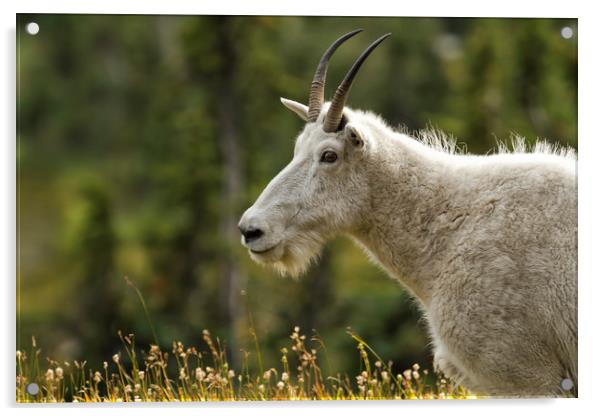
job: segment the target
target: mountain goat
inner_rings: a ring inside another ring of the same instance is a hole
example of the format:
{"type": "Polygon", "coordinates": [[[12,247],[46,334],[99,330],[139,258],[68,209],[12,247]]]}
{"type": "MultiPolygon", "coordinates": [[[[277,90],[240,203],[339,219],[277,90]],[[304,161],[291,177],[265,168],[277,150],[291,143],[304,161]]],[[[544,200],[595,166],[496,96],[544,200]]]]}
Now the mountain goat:
{"type": "Polygon", "coordinates": [[[330,103],[324,103],[324,86],[328,61],[338,46],[361,30],[356,30],[336,40],[319,62],[311,87],[309,106],[282,98],[282,104],[307,122],[296,140],[293,159],[269,184],[239,222],[243,243],[255,262],[273,265],[281,274],[300,275],[317,255],[328,239],[344,233],[361,246],[370,258],[407,289],[417,300],[425,316],[434,349],[434,367],[439,371],[478,394],[502,396],[557,396],[577,393],[577,225],[576,160],[574,152],[539,143],[531,153],[523,149],[505,150],[489,156],[454,154],[442,140],[414,138],[391,129],[377,115],[344,107],[353,80],[364,60],[388,35],[380,37],[363,52],[342,81],[330,103]]]}

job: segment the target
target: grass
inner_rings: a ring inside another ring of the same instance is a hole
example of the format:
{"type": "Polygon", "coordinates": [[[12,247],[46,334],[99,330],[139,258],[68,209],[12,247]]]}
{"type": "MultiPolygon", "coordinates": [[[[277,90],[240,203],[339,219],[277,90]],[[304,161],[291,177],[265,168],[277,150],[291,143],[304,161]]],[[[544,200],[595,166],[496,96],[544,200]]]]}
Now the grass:
{"type": "Polygon", "coordinates": [[[47,357],[45,367],[40,364],[41,351],[33,337],[30,352],[16,350],[16,402],[22,403],[99,402],[153,402],[311,400],[380,400],[429,399],[462,399],[477,398],[459,386],[455,386],[440,375],[434,374],[416,364],[400,373],[393,370],[393,363],[384,361],[359,335],[350,329],[346,332],[357,345],[360,365],[356,377],[324,371],[319,354],[327,349],[322,339],[316,335],[308,339],[296,326],[290,335],[291,345],[280,350],[280,368],[264,369],[259,343],[251,321],[250,334],[254,341],[255,351],[253,371],[249,362],[252,353],[244,351],[240,368],[233,368],[228,361],[226,351],[219,339],[212,337],[208,329],[202,332],[202,348],[188,347],[175,340],[170,351],[162,350],[142,293],[126,276],[125,281],[136,293],[152,332],[155,343],[144,350],[136,346],[134,334],[118,334],[122,342],[122,350],[103,363],[103,369],[88,369],[86,361],[58,362],[47,357]],[[27,389],[35,383],[39,389],[35,394],[30,394],[27,389]]]}
{"type": "Polygon", "coordinates": [[[353,331],[348,331],[351,338],[357,344],[360,362],[358,374],[354,376],[325,374],[319,354],[325,350],[324,342],[316,336],[309,339],[296,326],[290,335],[291,345],[280,350],[280,368],[262,369],[262,360],[258,349],[256,358],[258,370],[251,372],[249,363],[250,353],[244,352],[240,368],[231,368],[219,339],[215,338],[206,330],[202,334],[203,352],[194,347],[187,347],[179,342],[173,342],[171,351],[163,351],[157,344],[143,350],[136,345],[134,334],[119,335],[123,343],[123,349],[102,365],[103,369],[89,369],[86,362],[57,362],[48,358],[44,367],[40,362],[41,351],[33,338],[30,352],[17,351],[16,358],[17,369],[16,398],[19,403],[95,402],[236,401],[298,400],[344,400],[465,399],[474,397],[463,388],[454,386],[445,379],[429,373],[427,369],[421,370],[418,364],[399,373],[394,372],[391,362],[385,363],[371,347],[353,331]],[[32,383],[39,385],[39,392],[32,396],[26,389],[32,383]],[[436,380],[429,384],[428,379],[436,380]]]}

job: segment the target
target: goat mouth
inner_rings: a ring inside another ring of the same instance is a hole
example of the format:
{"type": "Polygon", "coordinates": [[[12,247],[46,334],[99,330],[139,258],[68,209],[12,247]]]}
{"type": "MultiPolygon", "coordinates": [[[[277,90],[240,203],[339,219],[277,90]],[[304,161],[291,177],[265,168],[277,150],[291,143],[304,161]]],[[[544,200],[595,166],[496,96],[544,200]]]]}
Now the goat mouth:
{"type": "Polygon", "coordinates": [[[278,246],[278,244],[275,245],[263,250],[258,250],[248,249],[254,254],[264,254],[272,250],[278,246]]]}

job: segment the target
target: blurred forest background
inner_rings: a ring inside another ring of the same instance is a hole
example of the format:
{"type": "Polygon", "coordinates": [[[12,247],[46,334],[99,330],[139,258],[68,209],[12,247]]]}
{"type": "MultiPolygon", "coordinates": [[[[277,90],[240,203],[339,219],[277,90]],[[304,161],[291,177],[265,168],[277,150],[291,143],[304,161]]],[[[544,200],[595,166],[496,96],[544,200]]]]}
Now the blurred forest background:
{"type": "Polygon", "coordinates": [[[17,348],[27,347],[33,334],[46,357],[85,360],[95,368],[119,349],[118,330],[135,333],[141,347],[154,341],[136,293],[123,281],[126,275],[141,289],[161,343],[168,349],[173,339],[200,346],[204,327],[226,342],[235,362],[243,349],[255,353],[249,327],[254,326],[267,366],[275,366],[295,324],[311,336],[313,328],[325,341],[332,369],[351,373],[358,368],[356,345],[344,331],[350,325],[384,357],[405,368],[415,362],[431,365],[425,326],[419,320],[419,311],[402,288],[376,267],[350,242],[340,238],[328,245],[320,262],[298,281],[283,278],[253,263],[240,243],[235,223],[271,178],[292,158],[294,136],[303,128],[300,120],[280,105],[279,96],[306,102],[316,63],[329,44],[342,34],[361,26],[366,31],[342,46],[332,60],[327,81],[328,98],[358,54],[376,37],[389,31],[393,34],[366,62],[355,83],[348,105],[380,113],[392,124],[418,129],[432,125],[456,137],[472,153],[485,153],[517,132],[532,142],[538,137],[577,147],[577,20],[564,19],[371,18],[291,17],[18,15],[18,274],[17,348]],[[40,24],[40,33],[31,37],[23,29],[30,20],[40,24]]]}

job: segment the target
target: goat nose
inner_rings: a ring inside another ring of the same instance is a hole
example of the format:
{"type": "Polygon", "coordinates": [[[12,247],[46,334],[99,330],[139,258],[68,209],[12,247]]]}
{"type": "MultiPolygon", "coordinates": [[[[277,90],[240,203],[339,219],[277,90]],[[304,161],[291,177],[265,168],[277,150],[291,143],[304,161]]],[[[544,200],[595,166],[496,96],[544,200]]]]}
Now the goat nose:
{"type": "Polygon", "coordinates": [[[261,229],[252,227],[248,228],[239,227],[240,231],[244,238],[246,244],[259,239],[264,235],[264,233],[261,229]]]}

